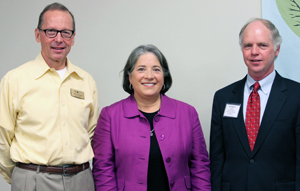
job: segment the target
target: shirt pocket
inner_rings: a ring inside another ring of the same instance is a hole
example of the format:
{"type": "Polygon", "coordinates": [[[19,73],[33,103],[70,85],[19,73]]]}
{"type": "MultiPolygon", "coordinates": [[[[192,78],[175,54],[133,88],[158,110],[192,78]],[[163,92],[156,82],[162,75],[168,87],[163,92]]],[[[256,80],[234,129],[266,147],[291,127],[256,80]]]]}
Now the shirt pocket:
{"type": "Polygon", "coordinates": [[[279,181],[281,182],[276,182],[276,191],[295,191],[295,182],[293,181],[279,181]]]}

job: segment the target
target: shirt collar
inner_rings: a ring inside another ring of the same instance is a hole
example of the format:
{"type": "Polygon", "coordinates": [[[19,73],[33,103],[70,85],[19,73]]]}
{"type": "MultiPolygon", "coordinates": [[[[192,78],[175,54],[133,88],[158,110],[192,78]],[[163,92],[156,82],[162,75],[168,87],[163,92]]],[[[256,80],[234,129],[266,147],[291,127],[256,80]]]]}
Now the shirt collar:
{"type": "MultiPolygon", "coordinates": [[[[51,70],[55,70],[54,68],[50,68],[48,64],[45,61],[41,53],[36,57],[35,62],[35,70],[34,75],[35,73],[35,79],[39,79],[42,76],[48,71],[51,70]]],[[[66,76],[67,76],[73,73],[76,73],[79,77],[83,79],[83,75],[80,70],[79,70],[70,62],[68,58],[67,59],[67,65],[66,76]]]]}
{"type": "MultiPolygon", "coordinates": [[[[274,69],[273,72],[269,74],[269,75],[262,79],[263,80],[258,81],[260,85],[260,89],[266,96],[271,90],[271,89],[273,82],[275,78],[276,73],[274,69]]],[[[246,86],[249,92],[251,92],[253,88],[253,86],[256,81],[248,74],[247,75],[246,86]]]]}
{"type": "Polygon", "coordinates": [[[67,57],[67,67],[66,76],[71,75],[73,73],[77,74],[82,80],[83,78],[83,74],[81,70],[80,70],[70,62],[70,61],[67,57]]]}
{"type": "Polygon", "coordinates": [[[44,75],[49,69],[50,71],[50,68],[45,61],[42,56],[41,53],[36,57],[35,61],[34,59],[35,64],[34,69],[35,79],[37,79],[44,75]]]}

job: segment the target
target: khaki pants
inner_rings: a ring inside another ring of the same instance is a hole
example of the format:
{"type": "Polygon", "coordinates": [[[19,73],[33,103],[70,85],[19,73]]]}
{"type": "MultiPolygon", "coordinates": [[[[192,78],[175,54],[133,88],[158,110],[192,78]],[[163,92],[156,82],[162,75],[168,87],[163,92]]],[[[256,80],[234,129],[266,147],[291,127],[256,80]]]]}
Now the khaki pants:
{"type": "Polygon", "coordinates": [[[74,175],[66,176],[55,174],[44,173],[22,169],[17,167],[15,167],[13,171],[12,177],[11,188],[12,191],[95,191],[93,176],[90,168],[89,168],[74,175]]]}

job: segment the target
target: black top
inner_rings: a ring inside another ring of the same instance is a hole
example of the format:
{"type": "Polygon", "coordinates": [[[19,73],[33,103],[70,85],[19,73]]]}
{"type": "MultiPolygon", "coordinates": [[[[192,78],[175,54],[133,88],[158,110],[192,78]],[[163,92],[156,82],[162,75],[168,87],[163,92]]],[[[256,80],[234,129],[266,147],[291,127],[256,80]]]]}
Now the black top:
{"type": "MultiPolygon", "coordinates": [[[[169,191],[169,184],[168,179],[164,165],[163,159],[161,153],[154,130],[153,133],[153,136],[150,136],[150,145],[149,162],[148,167],[147,186],[147,191],[169,191]]],[[[154,116],[159,112],[157,111],[153,113],[146,113],[142,111],[141,111],[145,117],[146,117],[150,124],[149,134],[150,134],[150,130],[154,129],[153,124],[153,120],[154,116]]]]}

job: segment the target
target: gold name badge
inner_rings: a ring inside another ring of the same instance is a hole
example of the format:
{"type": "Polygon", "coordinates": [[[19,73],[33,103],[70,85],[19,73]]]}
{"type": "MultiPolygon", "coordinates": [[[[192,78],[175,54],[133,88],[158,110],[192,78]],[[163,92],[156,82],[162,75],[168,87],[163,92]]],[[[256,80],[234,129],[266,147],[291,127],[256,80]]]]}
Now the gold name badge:
{"type": "Polygon", "coordinates": [[[84,99],[84,92],[72,89],[70,89],[71,96],[81,99],[84,99]]]}

